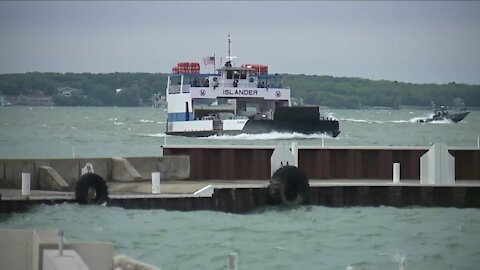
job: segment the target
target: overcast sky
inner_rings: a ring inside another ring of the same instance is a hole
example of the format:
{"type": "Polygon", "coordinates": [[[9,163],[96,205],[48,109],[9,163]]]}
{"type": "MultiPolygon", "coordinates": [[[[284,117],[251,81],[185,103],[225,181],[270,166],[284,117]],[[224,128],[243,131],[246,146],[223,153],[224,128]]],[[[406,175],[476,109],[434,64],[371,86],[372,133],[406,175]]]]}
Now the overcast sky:
{"type": "MultiPolygon", "coordinates": [[[[270,65],[270,72],[301,74],[311,74],[395,80],[407,82],[442,83],[454,81],[480,85],[480,2],[414,2],[392,1],[352,2],[298,1],[235,2],[231,1],[159,2],[53,2],[0,2],[0,73],[11,73],[37,71],[106,73],[111,72],[169,72],[178,61],[200,61],[204,56],[216,54],[218,61],[227,54],[227,33],[232,35],[232,55],[237,56],[236,64],[253,63],[270,65]]],[[[204,72],[212,71],[213,66],[202,66],[204,72]]]]}

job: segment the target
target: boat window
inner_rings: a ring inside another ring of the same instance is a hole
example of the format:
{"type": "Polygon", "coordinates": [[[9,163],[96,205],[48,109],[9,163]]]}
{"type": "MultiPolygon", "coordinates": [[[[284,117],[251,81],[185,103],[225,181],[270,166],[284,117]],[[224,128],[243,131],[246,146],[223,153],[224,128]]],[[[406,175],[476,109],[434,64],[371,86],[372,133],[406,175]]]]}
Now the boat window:
{"type": "Polygon", "coordinates": [[[247,77],[247,71],[243,70],[244,71],[240,71],[240,79],[246,79],[247,77]]]}
{"type": "Polygon", "coordinates": [[[227,72],[227,79],[232,79],[233,77],[233,71],[229,70],[227,72]]]}
{"type": "Polygon", "coordinates": [[[183,85],[182,89],[182,93],[190,93],[190,85],[183,85]]]}
{"type": "Polygon", "coordinates": [[[239,72],[238,71],[234,71],[233,78],[237,80],[240,78],[239,72]]]}
{"type": "Polygon", "coordinates": [[[169,94],[176,94],[180,93],[180,85],[170,85],[169,88],[169,94]]]}

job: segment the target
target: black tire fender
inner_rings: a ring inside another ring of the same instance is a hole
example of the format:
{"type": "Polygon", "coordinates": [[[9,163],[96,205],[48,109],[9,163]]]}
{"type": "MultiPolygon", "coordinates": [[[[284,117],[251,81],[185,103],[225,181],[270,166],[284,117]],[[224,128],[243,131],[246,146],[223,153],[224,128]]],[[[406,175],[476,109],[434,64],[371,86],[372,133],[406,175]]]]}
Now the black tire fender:
{"type": "Polygon", "coordinates": [[[102,204],[108,201],[108,188],[103,178],[96,174],[92,173],[87,173],[82,175],[78,181],[76,187],[75,194],[75,198],[78,203],[83,204],[102,204]]]}
{"type": "Polygon", "coordinates": [[[269,198],[271,203],[276,204],[280,204],[290,206],[299,205],[308,202],[309,194],[309,182],[308,178],[304,172],[298,168],[294,166],[283,166],[276,171],[272,176],[268,190],[269,198]]]}

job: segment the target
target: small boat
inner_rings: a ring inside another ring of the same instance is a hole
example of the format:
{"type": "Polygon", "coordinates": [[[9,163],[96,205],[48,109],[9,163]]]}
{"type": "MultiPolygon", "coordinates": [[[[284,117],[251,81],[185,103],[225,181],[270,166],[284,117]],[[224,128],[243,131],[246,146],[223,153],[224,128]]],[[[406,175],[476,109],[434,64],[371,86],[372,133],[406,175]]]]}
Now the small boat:
{"type": "MultiPolygon", "coordinates": [[[[167,109],[166,134],[193,137],[205,137],[215,135],[257,134],[274,132],[312,134],[326,134],[335,138],[340,132],[338,121],[327,117],[320,117],[319,106],[291,106],[290,88],[282,86],[282,76],[278,74],[268,74],[268,66],[255,64],[245,64],[235,68],[233,61],[234,57],[230,56],[230,35],[228,41],[228,53],[226,64],[212,73],[200,73],[200,64],[196,62],[179,62],[172,70],[168,77],[166,93],[167,109]]],[[[214,64],[214,57],[209,57],[204,63],[214,64]]]]}
{"type": "Polygon", "coordinates": [[[425,119],[420,120],[419,122],[423,123],[428,122],[444,120],[449,120],[455,123],[459,122],[465,118],[469,113],[469,111],[463,110],[459,112],[453,113],[448,112],[445,106],[440,106],[440,109],[437,109],[435,104],[436,103],[432,102],[432,105],[434,113],[432,117],[425,119]]]}

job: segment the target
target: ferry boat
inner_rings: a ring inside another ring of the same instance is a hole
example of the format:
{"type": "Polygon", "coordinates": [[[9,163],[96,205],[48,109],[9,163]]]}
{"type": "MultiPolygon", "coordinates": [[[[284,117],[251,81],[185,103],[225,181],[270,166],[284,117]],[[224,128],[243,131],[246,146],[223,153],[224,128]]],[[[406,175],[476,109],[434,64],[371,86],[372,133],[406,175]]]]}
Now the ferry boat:
{"type": "Polygon", "coordinates": [[[166,123],[166,134],[194,137],[203,137],[218,135],[256,134],[274,132],[311,134],[320,133],[335,137],[340,133],[338,121],[327,117],[320,117],[319,106],[291,106],[291,90],[283,85],[282,76],[278,74],[268,74],[268,66],[263,65],[247,64],[235,67],[233,61],[236,57],[230,56],[230,35],[228,41],[228,54],[226,63],[214,73],[200,73],[200,64],[196,62],[179,62],[168,77],[166,95],[168,117],[166,123]]]}

